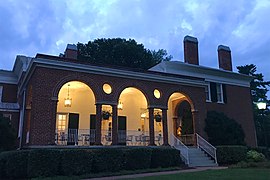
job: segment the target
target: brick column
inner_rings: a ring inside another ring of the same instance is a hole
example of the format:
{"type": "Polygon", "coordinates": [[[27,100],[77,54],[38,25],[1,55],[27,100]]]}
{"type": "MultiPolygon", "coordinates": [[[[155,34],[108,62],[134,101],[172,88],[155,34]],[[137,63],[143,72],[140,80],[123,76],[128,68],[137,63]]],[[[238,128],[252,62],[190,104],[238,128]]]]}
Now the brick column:
{"type": "Polygon", "coordinates": [[[149,146],[156,146],[155,141],[154,126],[154,108],[148,108],[149,110],[149,131],[150,139],[149,146]]]}
{"type": "Polygon", "coordinates": [[[117,119],[118,115],[118,112],[117,105],[112,105],[112,145],[118,145],[118,117],[117,119]]]}
{"type": "Polygon", "coordinates": [[[163,146],[167,146],[169,145],[168,142],[168,133],[167,118],[167,109],[162,109],[162,119],[163,133],[163,146]]]}
{"type": "Polygon", "coordinates": [[[102,113],[102,104],[96,104],[96,124],[95,139],[95,145],[102,145],[101,140],[101,129],[102,113]]]}
{"type": "Polygon", "coordinates": [[[51,120],[50,141],[48,144],[55,145],[55,139],[56,125],[56,121],[57,109],[58,99],[54,99],[52,98],[50,105],[51,110],[50,112],[51,120]]]}

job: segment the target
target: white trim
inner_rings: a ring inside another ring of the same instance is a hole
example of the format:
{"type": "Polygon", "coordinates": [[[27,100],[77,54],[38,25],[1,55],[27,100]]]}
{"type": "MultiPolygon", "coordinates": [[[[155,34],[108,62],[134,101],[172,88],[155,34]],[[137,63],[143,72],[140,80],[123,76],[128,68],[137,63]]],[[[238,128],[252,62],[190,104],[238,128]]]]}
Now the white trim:
{"type": "Polygon", "coordinates": [[[223,91],[222,84],[220,83],[216,83],[217,97],[217,103],[219,103],[222,104],[220,103],[224,104],[223,91]],[[220,93],[221,101],[219,101],[219,97],[218,86],[220,90],[220,93]]]}
{"type": "MultiPolygon", "coordinates": [[[[208,95],[209,99],[206,99],[206,102],[212,102],[211,95],[211,93],[210,82],[206,82],[206,87],[208,91],[208,95]]],[[[205,93],[206,93],[206,92],[205,91],[205,93]]]]}
{"type": "Polygon", "coordinates": [[[200,65],[196,65],[185,63],[178,61],[164,61],[159,64],[151,68],[150,70],[159,72],[163,72],[181,75],[184,75],[194,77],[204,78],[206,80],[204,81],[218,82],[223,84],[238,85],[236,86],[250,87],[250,81],[254,78],[251,76],[249,76],[225,70],[206,67],[200,65]]]}
{"type": "Polygon", "coordinates": [[[13,110],[19,110],[19,108],[20,108],[18,103],[4,103],[0,102],[0,109],[13,110]]]}
{"type": "Polygon", "coordinates": [[[0,83],[7,84],[16,84],[18,83],[18,79],[17,77],[12,71],[0,70],[0,83]]]}
{"type": "Polygon", "coordinates": [[[94,66],[88,65],[69,62],[60,61],[48,59],[38,58],[36,58],[32,61],[38,63],[37,66],[41,67],[45,67],[53,69],[59,69],[73,71],[78,72],[82,72],[94,74],[104,75],[108,76],[121,77],[142,80],[147,80],[160,82],[177,84],[194,86],[199,87],[197,86],[201,87],[205,85],[204,81],[202,80],[195,80],[186,78],[174,77],[163,75],[145,73],[141,72],[137,72],[119,69],[115,69],[106,67],[94,66]]]}

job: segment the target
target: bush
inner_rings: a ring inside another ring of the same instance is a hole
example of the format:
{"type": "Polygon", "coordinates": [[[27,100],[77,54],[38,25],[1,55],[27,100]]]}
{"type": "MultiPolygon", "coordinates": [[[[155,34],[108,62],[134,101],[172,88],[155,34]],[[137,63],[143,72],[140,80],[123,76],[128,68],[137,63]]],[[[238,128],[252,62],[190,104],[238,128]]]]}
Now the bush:
{"type": "Polygon", "coordinates": [[[28,157],[28,172],[27,172],[29,177],[51,176],[61,174],[58,172],[61,161],[61,154],[59,150],[47,149],[34,149],[36,150],[31,150],[28,157]]]}
{"type": "Polygon", "coordinates": [[[263,154],[258,152],[254,150],[251,150],[247,152],[247,161],[250,162],[262,162],[266,160],[264,155],[263,154]]]}
{"type": "Polygon", "coordinates": [[[62,150],[60,154],[61,154],[61,161],[59,173],[62,175],[69,176],[74,175],[89,174],[92,172],[93,152],[89,150],[85,149],[71,149],[69,150],[65,149],[67,150],[62,150]]]}
{"type": "Polygon", "coordinates": [[[215,146],[218,145],[245,145],[244,139],[245,135],[243,130],[240,124],[239,124],[233,119],[228,118],[224,113],[220,113],[215,111],[210,111],[208,112],[207,113],[207,117],[205,121],[206,121],[205,130],[209,138],[209,142],[215,146]]]}
{"type": "Polygon", "coordinates": [[[7,176],[11,178],[25,178],[27,177],[27,173],[28,155],[29,151],[21,151],[18,153],[19,151],[8,151],[10,152],[5,152],[1,153],[0,158],[0,163],[1,173],[0,178],[1,176],[3,177],[7,176]]]}
{"type": "Polygon", "coordinates": [[[257,147],[259,148],[254,148],[252,149],[258,152],[261,153],[265,156],[266,159],[270,160],[270,149],[268,148],[263,147],[257,147]]]}
{"type": "Polygon", "coordinates": [[[167,147],[163,147],[165,148],[154,148],[152,149],[151,164],[151,168],[157,168],[162,167],[162,168],[166,167],[170,167],[179,166],[181,163],[181,159],[179,158],[174,158],[176,157],[180,157],[180,153],[178,150],[169,148],[167,147]]]}
{"type": "Polygon", "coordinates": [[[217,146],[217,156],[218,164],[223,165],[229,165],[238,163],[238,162],[246,160],[247,147],[243,146],[217,146]]]}
{"type": "Polygon", "coordinates": [[[92,172],[96,173],[103,172],[113,172],[120,171],[123,167],[123,161],[124,161],[123,157],[123,153],[121,149],[122,148],[113,148],[109,147],[111,148],[106,148],[94,149],[92,150],[94,154],[93,165],[93,167],[92,172]]]}
{"type": "Polygon", "coordinates": [[[124,166],[126,170],[144,169],[146,169],[150,168],[151,164],[151,152],[152,154],[151,148],[128,148],[124,150],[124,158],[125,156],[124,162],[124,166]]]}
{"type": "Polygon", "coordinates": [[[83,149],[38,149],[4,152],[0,153],[0,178],[12,178],[16,179],[21,178],[26,178],[46,176],[53,176],[62,175],[67,176],[89,174],[103,172],[101,173],[116,172],[122,170],[129,170],[146,169],[160,167],[174,167],[180,165],[179,161],[180,161],[179,151],[171,148],[157,147],[153,148],[147,147],[111,147],[109,148],[83,149]]]}

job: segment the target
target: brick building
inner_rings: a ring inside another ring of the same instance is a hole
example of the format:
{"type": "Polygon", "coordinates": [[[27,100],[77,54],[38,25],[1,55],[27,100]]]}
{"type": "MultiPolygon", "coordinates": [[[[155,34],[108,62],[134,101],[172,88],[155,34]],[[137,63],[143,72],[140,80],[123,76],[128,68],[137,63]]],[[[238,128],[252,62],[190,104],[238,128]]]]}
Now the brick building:
{"type": "Polygon", "coordinates": [[[206,112],[212,110],[225,113],[229,117],[235,119],[242,127],[245,133],[245,140],[248,146],[256,146],[256,137],[252,109],[252,105],[249,86],[252,77],[232,72],[231,52],[229,47],[219,45],[218,54],[219,69],[210,68],[199,65],[198,50],[198,41],[195,37],[186,36],[184,40],[184,62],[174,61],[162,62],[146,71],[106,66],[100,66],[79,62],[77,58],[77,50],[75,45],[68,45],[63,57],[38,54],[33,58],[22,56],[17,57],[12,71],[0,70],[0,113],[9,118],[12,125],[18,132],[19,147],[31,147],[41,145],[53,145],[57,146],[74,145],[84,146],[101,145],[169,145],[175,136],[188,143],[192,141],[196,132],[207,140],[207,136],[204,131],[206,112]]]}

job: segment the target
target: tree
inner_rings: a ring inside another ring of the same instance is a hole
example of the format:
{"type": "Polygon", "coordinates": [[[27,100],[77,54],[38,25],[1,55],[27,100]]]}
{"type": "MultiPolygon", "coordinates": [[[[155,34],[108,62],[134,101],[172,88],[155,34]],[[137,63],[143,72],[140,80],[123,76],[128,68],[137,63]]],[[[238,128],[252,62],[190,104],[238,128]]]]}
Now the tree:
{"type": "Polygon", "coordinates": [[[103,38],[101,39],[97,39],[93,41],[89,41],[87,44],[77,43],[78,51],[78,60],[84,61],[96,64],[103,64],[121,66],[133,68],[148,69],[164,60],[165,61],[169,61],[173,56],[168,56],[166,50],[160,49],[157,51],[152,51],[145,48],[142,44],[138,44],[133,38],[128,40],[119,38],[107,39],[103,38]]]}
{"type": "Polygon", "coordinates": [[[253,64],[249,64],[251,65],[239,66],[237,68],[239,72],[239,73],[252,76],[254,77],[250,84],[252,98],[253,104],[253,108],[255,125],[257,137],[257,142],[259,146],[265,146],[270,144],[270,111],[268,106],[266,110],[259,110],[257,106],[257,103],[261,101],[265,102],[270,105],[270,100],[267,99],[267,95],[268,89],[266,88],[270,86],[270,81],[264,81],[264,79],[262,73],[256,73],[256,66],[253,64]]]}
{"type": "Polygon", "coordinates": [[[207,114],[205,129],[209,139],[209,142],[214,145],[243,145],[245,144],[244,140],[245,136],[244,132],[240,124],[239,124],[233,119],[228,118],[224,113],[222,113],[214,111],[208,111],[207,114]]]}
{"type": "Polygon", "coordinates": [[[9,150],[15,148],[15,142],[16,138],[14,130],[12,129],[10,123],[9,125],[9,120],[8,118],[4,118],[2,114],[0,114],[0,146],[0,151],[3,150],[9,150]]]}

